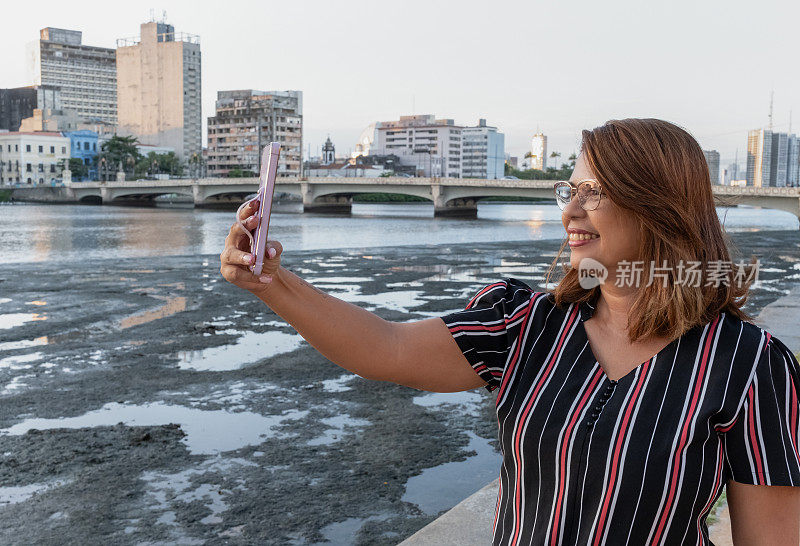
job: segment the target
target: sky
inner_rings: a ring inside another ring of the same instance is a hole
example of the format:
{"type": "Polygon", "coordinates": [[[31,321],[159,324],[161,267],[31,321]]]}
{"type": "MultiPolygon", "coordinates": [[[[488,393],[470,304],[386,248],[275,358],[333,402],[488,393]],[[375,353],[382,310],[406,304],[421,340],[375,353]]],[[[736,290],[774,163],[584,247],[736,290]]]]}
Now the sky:
{"type": "Polygon", "coordinates": [[[454,119],[457,124],[475,125],[480,117],[506,134],[506,152],[523,157],[537,128],[548,136],[548,148],[567,156],[579,148],[581,129],[597,127],[607,120],[629,117],[655,117],[675,122],[692,133],[704,149],[718,149],[723,169],[737,153],[740,165],[745,162],[747,130],[768,126],[770,95],[774,90],[773,129],[787,132],[792,107],[800,130],[800,76],[796,30],[800,3],[771,0],[758,1],[721,0],[655,2],[620,0],[590,1],[421,0],[387,1],[316,0],[208,2],[175,0],[158,3],[42,0],[34,3],[16,2],[2,6],[6,23],[0,36],[0,87],[31,85],[25,54],[25,44],[38,38],[38,29],[49,26],[83,31],[84,44],[115,48],[117,38],[138,36],[140,23],[164,17],[179,32],[198,34],[201,39],[203,119],[212,116],[218,89],[302,90],[304,94],[304,148],[315,155],[329,134],[340,156],[348,153],[367,124],[414,113],[454,119]]]}

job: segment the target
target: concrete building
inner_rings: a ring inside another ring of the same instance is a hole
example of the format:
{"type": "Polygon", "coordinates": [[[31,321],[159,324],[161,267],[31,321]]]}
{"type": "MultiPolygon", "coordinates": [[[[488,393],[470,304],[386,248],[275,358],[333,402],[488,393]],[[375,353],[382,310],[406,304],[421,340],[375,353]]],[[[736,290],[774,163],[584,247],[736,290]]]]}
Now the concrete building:
{"type": "Polygon", "coordinates": [[[285,91],[230,90],[218,92],[216,104],[216,115],[208,118],[208,176],[226,176],[234,169],[259,173],[260,152],[271,140],[282,143],[277,176],[301,176],[303,125],[302,102],[302,91],[285,91]]]}
{"type": "Polygon", "coordinates": [[[709,171],[710,180],[712,184],[720,184],[719,174],[720,162],[720,155],[718,151],[714,150],[703,150],[703,151],[709,171]]]}
{"type": "Polygon", "coordinates": [[[461,132],[462,140],[462,152],[461,156],[462,170],[462,178],[500,179],[504,178],[505,153],[503,133],[498,132],[497,127],[487,126],[485,119],[480,119],[478,125],[474,127],[464,127],[461,132]]]}
{"type": "Polygon", "coordinates": [[[79,159],[87,169],[87,176],[79,176],[74,172],[72,172],[72,181],[97,180],[97,168],[95,159],[97,156],[99,148],[98,141],[98,136],[96,132],[87,130],[77,130],[62,133],[70,140],[70,158],[79,159]]]}
{"type": "Polygon", "coordinates": [[[28,45],[28,65],[32,81],[36,85],[53,86],[60,88],[61,98],[61,105],[50,108],[75,110],[82,117],[99,119],[113,124],[117,124],[117,94],[115,49],[82,45],[82,32],[49,27],[40,30],[40,39],[28,45]]]}
{"type": "Polygon", "coordinates": [[[201,56],[199,36],[182,33],[175,33],[173,25],[153,21],[141,24],[141,33],[139,37],[118,40],[116,60],[117,77],[118,119],[121,134],[134,135],[142,144],[171,147],[182,160],[187,161],[195,154],[201,154],[202,149],[201,134],[201,56]]]}
{"type": "Polygon", "coordinates": [[[747,166],[746,180],[748,186],[763,187],[776,187],[797,186],[800,182],[800,146],[797,135],[775,132],[764,129],[748,131],[747,166]]]}
{"type": "Polygon", "coordinates": [[[531,146],[530,168],[544,171],[547,167],[547,136],[541,133],[537,133],[532,137],[531,146]]]}
{"type": "Polygon", "coordinates": [[[55,184],[61,180],[61,173],[67,160],[70,156],[70,139],[64,136],[59,132],[40,132],[36,133],[22,132],[6,132],[0,134],[0,184],[55,184]]]}
{"type": "Polygon", "coordinates": [[[60,91],[58,87],[41,85],[7,89],[0,89],[0,130],[15,131],[19,130],[22,120],[33,115],[35,109],[48,109],[61,110],[60,91]]]}
{"type": "Polygon", "coordinates": [[[756,187],[769,186],[769,182],[771,170],[772,150],[772,131],[761,129],[749,131],[747,145],[747,170],[746,175],[747,185],[756,187]]]}
{"type": "MultiPolygon", "coordinates": [[[[369,155],[397,155],[402,165],[415,167],[419,176],[447,177],[461,177],[462,145],[461,126],[457,126],[452,119],[437,119],[432,115],[413,115],[409,116],[401,116],[399,121],[389,121],[376,123],[373,141],[369,146],[369,155]]],[[[365,144],[360,142],[363,150],[365,144]]]]}
{"type": "Polygon", "coordinates": [[[108,139],[116,133],[116,126],[107,122],[95,119],[89,119],[79,116],[76,112],[69,110],[56,110],[48,108],[34,110],[31,116],[22,120],[19,130],[23,132],[32,132],[43,131],[54,132],[77,131],[91,131],[98,135],[103,141],[108,139]]]}

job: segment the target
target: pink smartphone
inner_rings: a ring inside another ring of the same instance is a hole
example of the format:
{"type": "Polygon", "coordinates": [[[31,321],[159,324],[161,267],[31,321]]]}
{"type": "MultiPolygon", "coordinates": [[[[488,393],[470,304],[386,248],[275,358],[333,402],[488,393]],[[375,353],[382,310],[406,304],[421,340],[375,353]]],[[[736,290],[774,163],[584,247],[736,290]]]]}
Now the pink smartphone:
{"type": "Polygon", "coordinates": [[[262,271],[268,232],[271,210],[280,152],[280,142],[273,142],[263,148],[260,177],[260,185],[258,195],[260,202],[259,209],[255,214],[259,220],[254,232],[254,237],[251,243],[251,252],[255,258],[254,263],[249,267],[255,275],[260,275],[262,271]]]}

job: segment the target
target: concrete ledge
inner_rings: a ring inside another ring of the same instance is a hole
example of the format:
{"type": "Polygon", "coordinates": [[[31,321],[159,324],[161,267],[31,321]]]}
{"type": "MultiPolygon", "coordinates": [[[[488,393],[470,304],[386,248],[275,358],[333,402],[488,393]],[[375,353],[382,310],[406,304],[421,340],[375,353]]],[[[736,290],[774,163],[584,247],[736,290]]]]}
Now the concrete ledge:
{"type": "MultiPolygon", "coordinates": [[[[499,487],[499,480],[495,480],[457,505],[401,543],[401,546],[431,546],[436,545],[451,546],[484,546],[491,543],[494,515],[499,487]]],[[[800,350],[800,331],[796,328],[800,317],[800,285],[795,285],[789,294],[764,307],[753,323],[774,335],[796,353],[800,350]]],[[[731,546],[732,542],[727,504],[723,503],[716,510],[717,520],[709,529],[710,538],[713,543],[720,546],[731,546]]]]}
{"type": "Polygon", "coordinates": [[[492,528],[499,486],[499,478],[478,491],[401,543],[402,546],[450,545],[455,546],[485,546],[492,542],[492,528]]]}

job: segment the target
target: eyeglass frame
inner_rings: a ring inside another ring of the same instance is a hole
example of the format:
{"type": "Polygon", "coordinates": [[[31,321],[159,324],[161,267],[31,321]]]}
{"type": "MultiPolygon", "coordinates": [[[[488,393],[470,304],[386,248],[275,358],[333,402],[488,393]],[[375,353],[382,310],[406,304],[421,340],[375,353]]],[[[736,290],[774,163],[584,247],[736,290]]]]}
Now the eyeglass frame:
{"type": "Polygon", "coordinates": [[[604,195],[602,186],[598,180],[591,178],[587,178],[577,181],[579,182],[574,183],[568,180],[556,182],[553,187],[554,193],[556,197],[557,205],[559,201],[557,193],[557,189],[559,186],[568,185],[571,191],[569,202],[560,210],[564,210],[569,203],[571,203],[578,191],[579,186],[586,182],[593,182],[597,184],[599,193],[596,205],[590,209],[585,208],[583,203],[579,200],[579,204],[582,209],[588,211],[592,211],[596,210],[605,194],[604,195]]]}

